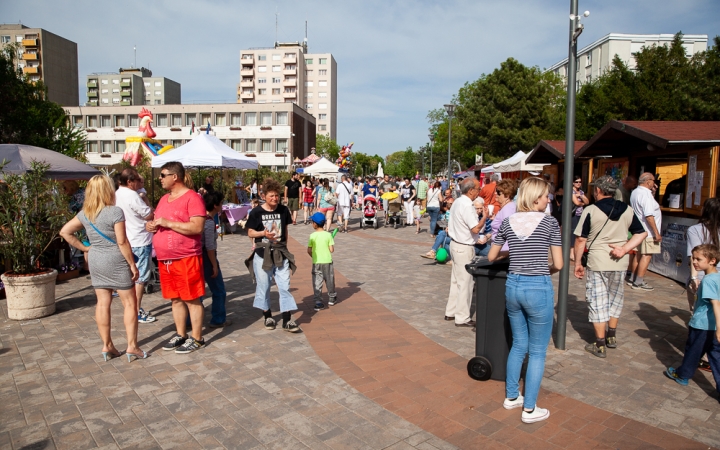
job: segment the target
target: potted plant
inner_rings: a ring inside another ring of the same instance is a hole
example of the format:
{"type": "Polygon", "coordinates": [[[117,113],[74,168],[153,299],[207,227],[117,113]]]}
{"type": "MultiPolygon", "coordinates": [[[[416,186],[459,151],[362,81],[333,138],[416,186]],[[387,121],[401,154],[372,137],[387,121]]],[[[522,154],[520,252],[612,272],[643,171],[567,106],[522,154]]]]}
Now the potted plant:
{"type": "Polygon", "coordinates": [[[60,265],[57,269],[58,273],[56,281],[64,281],[76,278],[79,276],[79,267],[73,262],[65,263],[60,265]]]}
{"type": "Polygon", "coordinates": [[[31,170],[20,175],[7,173],[0,169],[5,181],[0,184],[0,255],[5,261],[9,261],[11,269],[0,277],[4,285],[7,298],[8,318],[16,320],[26,320],[47,316],[55,312],[55,286],[57,271],[43,264],[43,256],[50,245],[58,236],[60,229],[69,218],[68,201],[57,181],[47,179],[45,175],[50,165],[34,161],[31,165],[31,170]]]}

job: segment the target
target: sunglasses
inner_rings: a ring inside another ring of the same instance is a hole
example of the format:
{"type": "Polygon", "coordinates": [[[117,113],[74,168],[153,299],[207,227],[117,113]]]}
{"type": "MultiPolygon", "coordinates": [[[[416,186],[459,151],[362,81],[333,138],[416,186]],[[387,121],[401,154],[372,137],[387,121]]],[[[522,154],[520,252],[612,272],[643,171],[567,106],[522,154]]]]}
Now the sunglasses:
{"type": "Polygon", "coordinates": [[[160,179],[163,179],[168,176],[175,175],[177,174],[169,173],[161,173],[160,175],[160,179]]]}

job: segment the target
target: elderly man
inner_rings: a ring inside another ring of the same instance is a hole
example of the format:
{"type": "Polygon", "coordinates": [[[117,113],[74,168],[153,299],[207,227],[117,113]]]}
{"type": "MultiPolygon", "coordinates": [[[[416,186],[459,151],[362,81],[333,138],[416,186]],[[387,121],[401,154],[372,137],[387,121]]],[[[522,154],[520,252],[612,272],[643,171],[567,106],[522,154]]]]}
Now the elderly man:
{"type": "Polygon", "coordinates": [[[353,201],[352,200],[353,186],[348,180],[348,176],[343,174],[341,178],[341,182],[339,182],[335,190],[335,194],[337,198],[337,203],[336,208],[338,223],[338,227],[343,227],[342,232],[347,233],[348,231],[348,223],[353,201]]]}
{"type": "Polygon", "coordinates": [[[617,348],[616,330],[623,306],[624,292],[623,280],[627,263],[627,253],[642,242],[647,235],[638,219],[628,205],[613,198],[617,188],[616,181],[610,176],[601,176],[592,183],[596,203],[584,209],[577,227],[573,232],[576,236],[575,247],[575,276],[581,280],[587,272],[586,283],[586,299],[589,309],[589,320],[593,325],[595,332],[595,342],[587,345],[584,350],[602,359],[606,357],[606,348],[617,348]],[[587,245],[588,249],[587,268],[582,266],[582,257],[587,245]],[[627,240],[628,231],[633,235],[631,239],[627,240]]]}
{"type": "Polygon", "coordinates": [[[470,317],[470,310],[472,298],[473,279],[464,266],[470,263],[475,255],[474,245],[478,242],[480,232],[485,225],[479,221],[473,202],[478,197],[479,189],[479,182],[473,178],[467,178],[460,183],[461,195],[455,201],[450,210],[450,217],[448,227],[448,234],[451,238],[450,251],[453,264],[452,269],[450,293],[446,307],[445,320],[449,321],[453,320],[456,327],[472,327],[476,324],[470,317]]]}
{"type": "Polygon", "coordinates": [[[152,234],[146,230],[146,223],[154,218],[152,210],[148,204],[144,201],[137,192],[142,186],[141,177],[135,169],[127,168],[122,171],[118,179],[120,185],[116,193],[116,206],[122,208],[125,218],[127,237],[134,255],[137,259],[136,263],[139,273],[139,278],[135,283],[138,311],[138,323],[149,323],[154,322],[156,318],[147,314],[141,306],[141,303],[146,285],[150,280],[152,268],[152,234]]]}
{"type": "Polygon", "coordinates": [[[185,172],[183,165],[178,162],[168,162],[161,167],[160,180],[162,186],[168,193],[160,199],[155,212],[155,219],[146,223],[147,232],[154,233],[153,243],[160,266],[160,279],[163,298],[171,300],[176,332],[162,349],[184,354],[203,348],[202,328],[204,312],[201,300],[205,292],[205,284],[203,269],[201,235],[206,217],[205,206],[201,198],[184,184],[185,172]],[[186,323],[189,312],[192,328],[192,336],[186,336],[186,323]]]}
{"type": "Polygon", "coordinates": [[[625,281],[634,289],[649,291],[655,289],[643,280],[647,271],[653,254],[660,254],[662,237],[660,233],[661,228],[662,216],[659,203],[654,199],[654,192],[657,188],[654,175],[647,172],[639,176],[638,187],[631,193],[630,202],[633,210],[648,234],[647,238],[637,247],[637,254],[631,266],[632,275],[625,281]]]}

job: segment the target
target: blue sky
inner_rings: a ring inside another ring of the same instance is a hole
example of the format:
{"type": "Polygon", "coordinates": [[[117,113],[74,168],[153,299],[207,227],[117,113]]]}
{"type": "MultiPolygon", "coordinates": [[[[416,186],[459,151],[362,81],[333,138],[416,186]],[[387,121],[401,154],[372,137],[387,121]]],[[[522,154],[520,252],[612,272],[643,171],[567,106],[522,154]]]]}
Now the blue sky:
{"type": "MultiPolygon", "coordinates": [[[[489,73],[510,56],[529,66],[547,67],[567,56],[569,0],[437,1],[322,1],[146,0],[108,1],[86,0],[25,0],[0,3],[0,21],[44,28],[78,43],[80,83],[84,85],[84,76],[93,72],[114,72],[133,63],[133,45],[137,45],[137,64],[151,69],[156,76],[165,76],[181,83],[183,102],[235,102],[239,71],[239,51],[244,48],[272,46],[275,39],[275,11],[279,11],[279,41],[302,41],[307,19],[310,52],[332,52],[338,64],[338,143],[355,142],[354,150],[383,156],[410,146],[414,148],[427,143],[427,112],[447,102],[465,82],[477,79],[482,73],[489,73]]],[[[666,33],[707,34],[711,40],[720,31],[720,9],[716,0],[580,0],[580,11],[591,10],[579,43],[580,48],[609,33],[666,33]]]]}

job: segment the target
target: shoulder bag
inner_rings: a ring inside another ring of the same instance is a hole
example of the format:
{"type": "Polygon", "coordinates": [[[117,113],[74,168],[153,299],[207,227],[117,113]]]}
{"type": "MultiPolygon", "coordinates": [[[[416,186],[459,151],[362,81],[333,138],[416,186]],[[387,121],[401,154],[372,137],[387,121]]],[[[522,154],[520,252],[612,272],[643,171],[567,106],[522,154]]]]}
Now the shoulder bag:
{"type": "Polygon", "coordinates": [[[615,201],[614,200],[613,205],[613,206],[610,212],[607,217],[606,221],[598,232],[598,233],[594,238],[593,240],[587,248],[587,251],[582,254],[581,258],[581,263],[582,267],[587,267],[589,251],[592,245],[599,236],[602,231],[609,220],[611,215],[614,210],[615,205],[615,201]]]}
{"type": "Polygon", "coordinates": [[[324,197],[324,201],[332,205],[336,205],[337,203],[337,199],[332,191],[329,191],[325,193],[324,197]]]}
{"type": "MultiPolygon", "coordinates": [[[[104,234],[88,219],[88,222],[94,230],[97,233],[103,238],[113,244],[117,245],[117,242],[110,238],[104,234]]],[[[136,264],[138,262],[138,258],[133,252],[133,259],[136,264]]]]}

